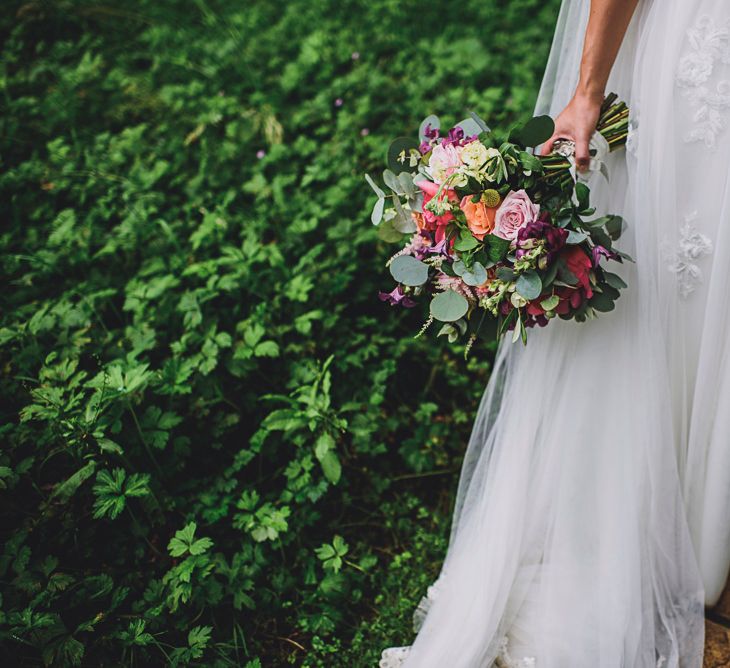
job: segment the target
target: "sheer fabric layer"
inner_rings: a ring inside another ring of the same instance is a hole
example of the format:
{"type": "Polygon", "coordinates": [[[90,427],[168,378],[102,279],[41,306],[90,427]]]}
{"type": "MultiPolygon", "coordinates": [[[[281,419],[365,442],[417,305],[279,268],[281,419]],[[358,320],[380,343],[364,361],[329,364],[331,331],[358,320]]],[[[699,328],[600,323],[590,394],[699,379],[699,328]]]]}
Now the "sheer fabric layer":
{"type": "MultiPolygon", "coordinates": [[[[698,668],[702,665],[705,587],[710,604],[718,598],[728,572],[730,537],[726,515],[730,493],[730,411],[730,360],[726,351],[730,333],[730,191],[728,160],[730,141],[730,8],[724,0],[646,0],[640,4],[608,85],[630,103],[633,115],[630,151],[610,158],[610,184],[597,177],[590,185],[598,210],[623,213],[630,225],[620,245],[638,261],[618,270],[629,284],[615,311],[585,324],[553,322],[546,329],[532,332],[528,347],[501,345],[493,376],[482,401],[465,458],[457,497],[451,541],[437,589],[413,646],[402,651],[396,661],[407,668],[489,668],[495,664],[547,668],[698,668]]],[[[565,0],[538,108],[539,113],[559,113],[574,91],[589,0],[565,0]]]]}

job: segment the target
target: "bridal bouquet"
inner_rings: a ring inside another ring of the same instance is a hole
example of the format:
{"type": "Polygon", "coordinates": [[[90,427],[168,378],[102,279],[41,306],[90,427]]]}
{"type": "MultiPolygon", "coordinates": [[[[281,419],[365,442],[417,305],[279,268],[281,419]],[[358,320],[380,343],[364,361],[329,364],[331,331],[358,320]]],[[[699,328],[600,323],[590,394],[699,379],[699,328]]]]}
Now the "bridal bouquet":
{"type": "MultiPolygon", "coordinates": [[[[605,262],[630,259],[611,245],[620,236],[624,221],[614,214],[595,218],[588,186],[575,176],[573,143],[559,140],[550,156],[541,157],[528,150],[545,142],[554,132],[554,122],[547,116],[536,117],[502,137],[493,131],[474,113],[443,134],[437,117],[431,115],[420,125],[419,140],[398,137],[390,146],[383,178],[388,194],[366,174],[366,179],[378,197],[371,218],[384,241],[406,243],[387,263],[397,284],[391,292],[380,292],[380,300],[409,308],[428,298],[430,314],[422,332],[434,321],[444,323],[438,335],[447,335],[451,342],[468,335],[467,352],[485,320],[494,322],[498,336],[512,330],[512,341],[527,340],[527,328],[546,325],[552,318],[582,320],[612,309],[625,283],[618,275],[605,270],[605,262]]],[[[629,110],[612,95],[606,98],[591,146],[591,169],[606,172],[602,160],[608,152],[626,144],[629,110]]]]}

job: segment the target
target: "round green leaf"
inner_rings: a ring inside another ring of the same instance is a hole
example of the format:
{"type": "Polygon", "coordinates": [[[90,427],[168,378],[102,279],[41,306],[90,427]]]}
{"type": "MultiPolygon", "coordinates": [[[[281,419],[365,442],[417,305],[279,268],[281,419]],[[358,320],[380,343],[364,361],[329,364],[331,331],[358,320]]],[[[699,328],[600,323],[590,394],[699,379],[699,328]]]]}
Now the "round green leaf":
{"type": "Polygon", "coordinates": [[[395,229],[404,234],[416,232],[418,228],[412,217],[408,213],[401,209],[397,214],[393,220],[393,225],[395,229]]]}
{"type": "Polygon", "coordinates": [[[428,265],[411,256],[404,255],[396,258],[390,265],[390,273],[397,282],[407,286],[420,286],[428,280],[428,265]]]}
{"type": "Polygon", "coordinates": [[[448,290],[438,294],[432,299],[430,306],[430,313],[436,319],[443,322],[455,322],[464,316],[468,310],[468,301],[460,294],[452,290],[448,290]]]}
{"type": "Polygon", "coordinates": [[[540,302],[541,307],[546,311],[551,311],[557,307],[560,302],[560,298],[556,295],[551,295],[553,296],[548,297],[540,302]]]}
{"type": "Polygon", "coordinates": [[[452,269],[457,276],[461,277],[467,270],[465,263],[461,259],[457,259],[452,264],[452,269]]]}
{"type": "Polygon", "coordinates": [[[394,227],[394,219],[384,221],[381,225],[378,226],[377,231],[378,238],[388,243],[393,243],[401,241],[404,235],[394,227]]]}
{"type": "Polygon", "coordinates": [[[474,118],[467,118],[457,123],[455,127],[460,127],[463,131],[466,137],[478,135],[484,130],[477,122],[474,118]]]}
{"type": "Polygon", "coordinates": [[[603,312],[609,312],[615,308],[614,300],[605,294],[597,292],[595,292],[589,302],[589,305],[598,311],[603,312]]]}
{"type": "Polygon", "coordinates": [[[486,269],[480,262],[475,262],[470,269],[462,274],[462,279],[468,286],[475,286],[482,285],[488,278],[486,269]]]}
{"type": "Polygon", "coordinates": [[[399,137],[394,140],[388,148],[386,160],[388,168],[397,175],[405,171],[415,171],[418,164],[411,164],[411,156],[421,155],[418,151],[419,145],[414,139],[407,137],[399,137]]]}
{"type": "Polygon", "coordinates": [[[538,274],[533,271],[528,271],[518,277],[516,284],[516,291],[525,299],[529,301],[538,298],[542,291],[542,283],[538,274]]]}
{"type": "Polygon", "coordinates": [[[531,118],[525,125],[520,128],[516,128],[510,135],[510,140],[517,140],[525,146],[535,147],[543,143],[552,136],[555,127],[553,119],[546,115],[531,118]]]}

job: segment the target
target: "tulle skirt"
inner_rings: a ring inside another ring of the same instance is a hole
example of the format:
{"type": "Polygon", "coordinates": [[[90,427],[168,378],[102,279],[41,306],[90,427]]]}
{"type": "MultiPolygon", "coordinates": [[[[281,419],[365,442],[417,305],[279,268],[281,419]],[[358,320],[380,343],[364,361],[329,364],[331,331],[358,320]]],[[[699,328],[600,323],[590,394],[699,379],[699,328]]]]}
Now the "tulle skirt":
{"type": "MultiPolygon", "coordinates": [[[[632,106],[632,131],[627,151],[610,157],[610,184],[597,174],[590,183],[594,203],[600,210],[623,214],[629,224],[619,246],[637,260],[619,269],[629,286],[612,312],[583,324],[553,320],[546,329],[531,331],[527,347],[502,343],[468,446],[457,497],[451,541],[441,575],[419,611],[421,628],[413,647],[385,658],[383,666],[402,664],[409,668],[488,668],[494,664],[518,668],[699,668],[702,664],[705,603],[718,600],[730,564],[730,522],[726,519],[730,490],[730,169],[730,8],[724,0],[641,1],[608,85],[632,106]]],[[[589,0],[565,0],[538,110],[556,115],[567,102],[575,86],[589,0]]]]}

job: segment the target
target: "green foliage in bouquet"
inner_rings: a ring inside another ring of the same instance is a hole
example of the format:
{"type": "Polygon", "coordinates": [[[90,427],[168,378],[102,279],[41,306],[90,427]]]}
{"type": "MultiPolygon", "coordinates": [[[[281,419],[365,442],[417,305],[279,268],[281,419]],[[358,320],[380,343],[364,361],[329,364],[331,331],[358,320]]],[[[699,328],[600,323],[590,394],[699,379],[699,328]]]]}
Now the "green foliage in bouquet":
{"type": "Polygon", "coordinates": [[[384,285],[370,268],[390,255],[374,228],[361,224],[366,199],[360,174],[382,162],[381,141],[430,109],[481,108],[502,128],[532,107],[558,3],[470,0],[460,5],[387,0],[267,3],[173,2],[98,3],[79,0],[11,1],[2,8],[3,112],[0,122],[0,252],[5,289],[0,294],[0,433],[0,655],[5,666],[207,666],[373,666],[381,647],[408,635],[412,610],[438,568],[447,537],[450,496],[473,412],[489,372],[488,359],[462,363],[437,344],[412,340],[413,322],[386,320],[373,294],[384,285]]]}

